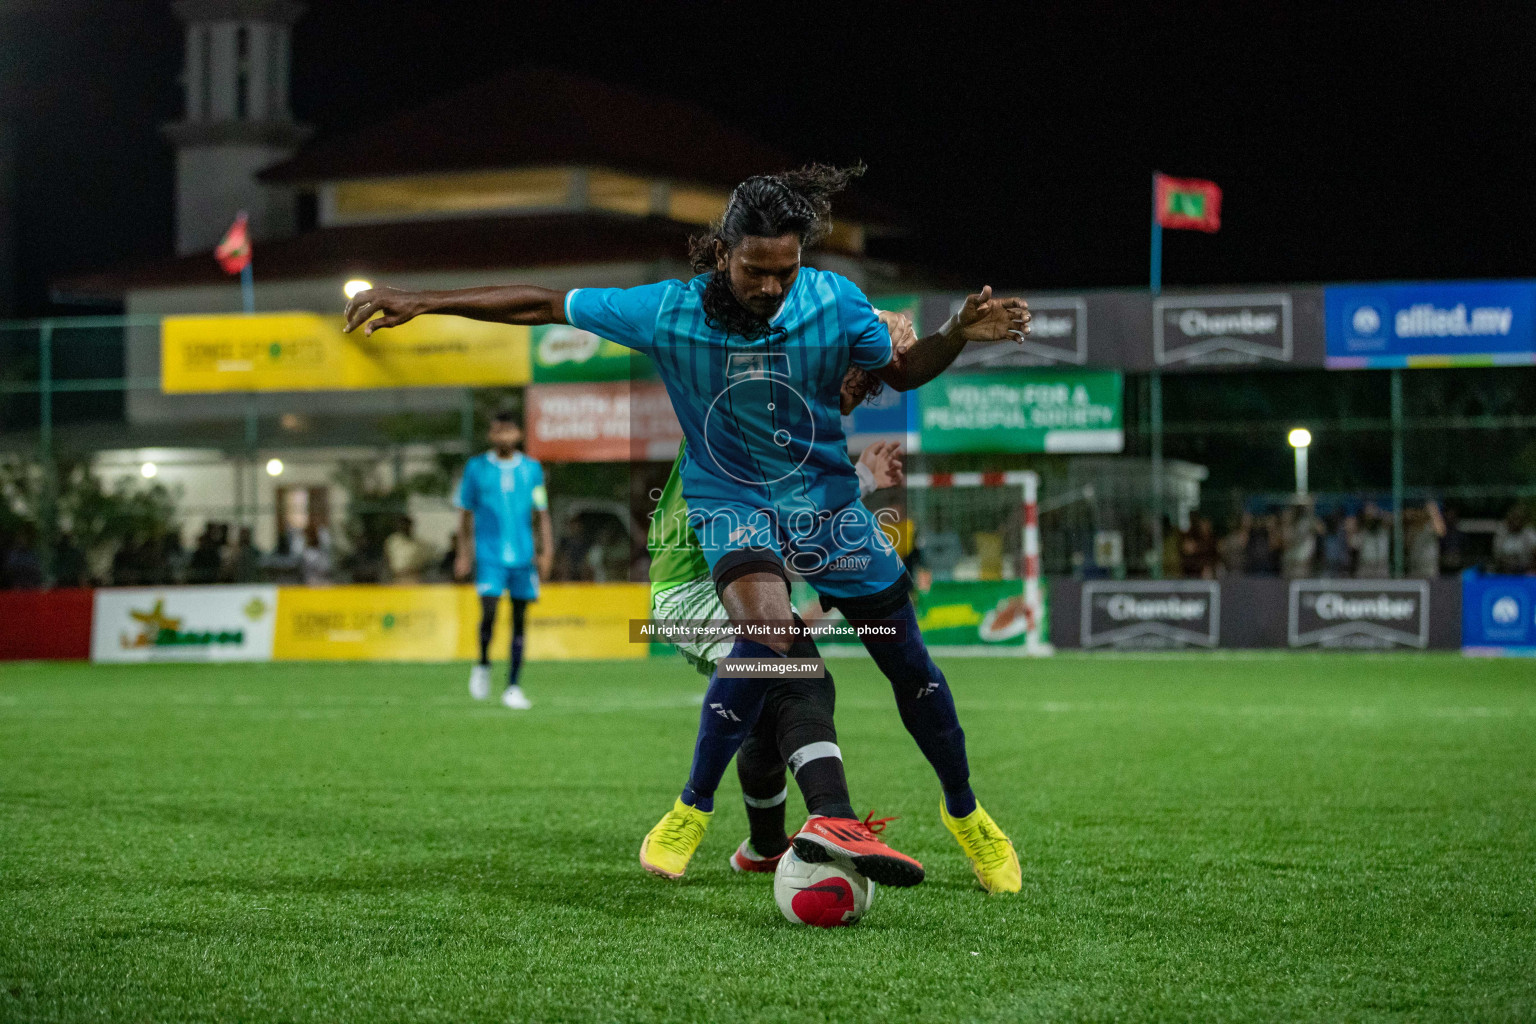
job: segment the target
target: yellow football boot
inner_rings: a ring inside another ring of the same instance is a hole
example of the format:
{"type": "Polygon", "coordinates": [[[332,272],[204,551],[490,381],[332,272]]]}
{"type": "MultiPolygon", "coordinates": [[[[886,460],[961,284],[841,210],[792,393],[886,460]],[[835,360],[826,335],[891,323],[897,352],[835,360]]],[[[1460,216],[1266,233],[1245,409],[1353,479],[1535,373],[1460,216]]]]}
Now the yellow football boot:
{"type": "Polygon", "coordinates": [[[962,818],[955,818],[949,814],[941,799],[941,819],[964,851],[980,884],[989,894],[1018,892],[1021,888],[1021,868],[1016,852],[1010,840],[979,804],[972,813],[962,818]]]}
{"type": "Polygon", "coordinates": [[[687,805],[677,798],[674,806],[646,836],[640,849],[639,858],[642,865],[647,871],[671,879],[681,879],[702,838],[713,814],[687,805]]]}

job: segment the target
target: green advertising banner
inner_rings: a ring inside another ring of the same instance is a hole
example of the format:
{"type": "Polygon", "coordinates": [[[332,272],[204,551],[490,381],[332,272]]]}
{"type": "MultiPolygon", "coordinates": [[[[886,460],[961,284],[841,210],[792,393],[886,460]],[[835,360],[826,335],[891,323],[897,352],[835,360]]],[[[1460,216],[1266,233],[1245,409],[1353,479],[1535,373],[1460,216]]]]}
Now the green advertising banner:
{"type": "Polygon", "coordinates": [[[917,294],[901,294],[880,296],[871,298],[872,305],[878,310],[904,314],[913,322],[914,329],[921,337],[922,330],[920,318],[921,296],[917,294]]]}
{"type": "MultiPolygon", "coordinates": [[[[919,627],[929,646],[947,648],[1018,648],[1021,654],[1027,640],[1023,582],[1018,579],[980,581],[936,581],[914,594],[919,627]]],[[[796,582],[792,587],[792,599],[796,608],[807,622],[846,628],[846,622],[838,611],[822,613],[817,594],[804,582],[796,582]]],[[[857,645],[853,638],[833,632],[818,641],[821,646],[857,645]]],[[[1041,635],[1048,635],[1049,603],[1046,581],[1041,580],[1041,597],[1044,610],[1041,635]]]]}
{"type": "Polygon", "coordinates": [[[536,383],[589,382],[650,378],[655,375],[650,361],[613,342],[568,325],[548,325],[533,328],[531,338],[532,381],[536,383]]]}
{"type": "Polygon", "coordinates": [[[1119,452],[1123,450],[1122,375],[1117,371],[1032,369],[942,376],[917,391],[921,450],[926,453],[982,452],[1003,453],[1058,453],[1119,452]]]}
{"type": "MultiPolygon", "coordinates": [[[[934,646],[1023,646],[1026,641],[1026,621],[1022,581],[1014,579],[989,581],[936,581],[916,595],[918,622],[926,642],[934,646]]],[[[1048,610],[1045,584],[1042,580],[1042,604],[1048,610]]]]}

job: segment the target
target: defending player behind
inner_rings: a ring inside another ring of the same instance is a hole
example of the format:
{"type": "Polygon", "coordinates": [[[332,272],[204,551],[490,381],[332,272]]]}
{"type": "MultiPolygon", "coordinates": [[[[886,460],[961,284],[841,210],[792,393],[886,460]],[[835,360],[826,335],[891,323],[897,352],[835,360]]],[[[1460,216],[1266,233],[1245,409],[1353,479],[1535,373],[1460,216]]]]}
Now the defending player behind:
{"type": "Polygon", "coordinates": [[[491,676],[489,649],[502,593],[511,597],[510,673],[501,699],[504,706],[521,711],[532,707],[519,682],[524,651],[527,604],[538,599],[539,578],[549,574],[553,549],[553,534],[542,465],[519,450],[524,434],[514,414],[502,410],[493,417],[488,433],[491,449],[467,461],[454,504],[460,511],[456,544],[455,575],[462,580],[473,574],[480,601],[479,658],[470,675],[469,692],[478,701],[490,696],[491,676]],[[536,567],[533,521],[536,516],[540,525],[536,567]]]}

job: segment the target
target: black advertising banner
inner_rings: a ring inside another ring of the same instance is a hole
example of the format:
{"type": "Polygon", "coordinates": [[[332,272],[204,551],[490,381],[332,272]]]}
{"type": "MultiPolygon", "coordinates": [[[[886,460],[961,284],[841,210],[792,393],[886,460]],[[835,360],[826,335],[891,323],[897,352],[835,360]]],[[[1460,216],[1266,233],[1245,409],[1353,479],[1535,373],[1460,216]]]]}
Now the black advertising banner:
{"type": "MultiPolygon", "coordinates": [[[[1149,362],[1146,367],[1172,371],[1235,368],[1323,367],[1325,358],[1323,290],[1315,289],[1257,289],[1241,292],[1161,295],[1151,302],[1149,362]]],[[[1137,360],[1138,352],[1126,351],[1127,360],[1137,360]]]]}
{"type": "MultiPolygon", "coordinates": [[[[1155,298],[1143,289],[1072,294],[1040,294],[1002,289],[999,294],[1019,294],[1028,301],[1033,314],[1031,335],[1024,343],[971,344],[962,352],[951,369],[957,373],[1040,366],[1083,366],[1140,371],[1176,372],[1252,368],[1322,368],[1325,364],[1324,298],[1322,288],[1258,288],[1246,290],[1163,294],[1155,298]]],[[[924,295],[920,327],[923,334],[936,332],[965,299],[963,294],[924,295]]]]}
{"type": "Polygon", "coordinates": [[[1289,586],[1288,642],[1290,647],[1355,648],[1429,647],[1430,587],[1427,580],[1295,580],[1289,586]]]}
{"type": "Polygon", "coordinates": [[[1291,296],[1286,291],[1222,296],[1202,295],[1176,297],[1160,296],[1152,302],[1153,361],[1161,367],[1180,365],[1289,363],[1292,359],[1294,327],[1291,296]]]}
{"type": "MultiPolygon", "coordinates": [[[[1115,367],[1116,363],[1111,331],[1090,327],[1092,320],[1089,297],[1082,295],[1047,295],[995,290],[997,294],[1018,295],[1026,299],[1032,313],[1031,332],[1023,342],[973,343],[964,349],[951,367],[951,372],[971,372],[1001,369],[1055,366],[1115,367]]],[[[923,309],[923,333],[936,332],[964,301],[964,294],[926,297],[923,309]]]]}
{"type": "Polygon", "coordinates": [[[1462,643],[1462,581],[1457,576],[1425,580],[1297,580],[1242,576],[1213,581],[1122,581],[1050,579],[1050,643],[1060,648],[1313,648],[1376,649],[1398,647],[1421,649],[1457,649],[1462,643]]]}
{"type": "Polygon", "coordinates": [[[1089,581],[1082,586],[1080,620],[1080,643],[1083,648],[1156,649],[1191,647],[1215,648],[1220,642],[1220,591],[1216,582],[1196,580],[1146,581],[1089,581]]]}

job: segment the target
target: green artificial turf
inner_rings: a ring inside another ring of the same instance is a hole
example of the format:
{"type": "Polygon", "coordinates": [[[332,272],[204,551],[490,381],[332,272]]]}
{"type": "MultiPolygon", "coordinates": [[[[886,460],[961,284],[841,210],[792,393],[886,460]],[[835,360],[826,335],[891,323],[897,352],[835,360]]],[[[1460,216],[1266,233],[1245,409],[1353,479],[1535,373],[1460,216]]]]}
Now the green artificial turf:
{"type": "Polygon", "coordinates": [[[1536,666],[1425,655],[1279,655],[1056,658],[1048,661],[950,660],[979,796],[1021,849],[1025,891],[1013,897],[983,897],[938,817],[938,785],[901,727],[885,684],[866,660],[837,661],[839,730],[856,807],[899,816],[886,838],[928,865],[928,882],[915,890],[883,890],[862,925],[828,932],[792,927],[778,915],[766,876],[733,876],[726,859],[746,828],[733,776],[685,884],[648,877],[635,860],[640,838],[670,804],[684,777],[703,683],[679,662],[532,664],[524,679],[537,707],[524,715],[468,700],[465,666],[311,665],[100,667],[75,664],[0,664],[0,1020],[109,1021],[896,1021],[1026,1020],[1209,1021],[1536,1020],[1536,666]]]}

